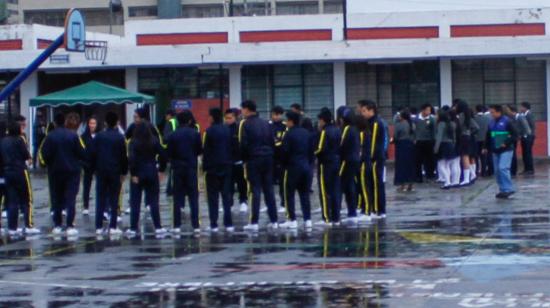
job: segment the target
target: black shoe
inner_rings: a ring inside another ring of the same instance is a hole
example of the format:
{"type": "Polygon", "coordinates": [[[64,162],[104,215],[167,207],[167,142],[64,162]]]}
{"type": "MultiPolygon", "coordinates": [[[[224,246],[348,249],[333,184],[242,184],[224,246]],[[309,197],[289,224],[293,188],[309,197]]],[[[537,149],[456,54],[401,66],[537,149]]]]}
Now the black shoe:
{"type": "Polygon", "coordinates": [[[534,175],[534,171],[524,171],[520,174],[526,176],[534,175]]]}
{"type": "Polygon", "coordinates": [[[506,192],[505,195],[506,200],[507,199],[514,194],[516,193],[513,191],[511,192],[506,192]]]}
{"type": "Polygon", "coordinates": [[[508,197],[508,193],[503,192],[499,192],[499,193],[495,195],[495,198],[500,199],[507,199],[508,197]]]}

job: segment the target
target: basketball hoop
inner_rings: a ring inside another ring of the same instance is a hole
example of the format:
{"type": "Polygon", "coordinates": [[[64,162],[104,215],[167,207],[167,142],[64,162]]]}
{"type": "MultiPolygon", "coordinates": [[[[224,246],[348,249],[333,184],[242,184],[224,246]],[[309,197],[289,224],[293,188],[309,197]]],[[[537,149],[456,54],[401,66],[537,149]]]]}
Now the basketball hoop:
{"type": "Polygon", "coordinates": [[[107,55],[108,42],[106,41],[86,40],[84,45],[85,56],[87,60],[97,61],[101,61],[104,65],[107,55]]]}

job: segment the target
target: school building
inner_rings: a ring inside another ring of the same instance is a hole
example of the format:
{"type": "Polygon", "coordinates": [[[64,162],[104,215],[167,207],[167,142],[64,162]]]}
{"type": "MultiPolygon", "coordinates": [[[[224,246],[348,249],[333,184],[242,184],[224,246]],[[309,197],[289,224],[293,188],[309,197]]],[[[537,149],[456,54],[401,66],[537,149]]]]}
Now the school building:
{"type": "MultiPolygon", "coordinates": [[[[91,32],[86,39],[108,41],[108,56],[104,62],[86,60],[83,54],[60,50],[23,84],[19,91],[12,96],[10,109],[29,116],[29,99],[94,79],[155,96],[154,114],[158,120],[167,108],[182,103],[202,112],[199,117],[211,106],[238,106],[243,99],[255,99],[263,116],[275,105],[286,107],[293,103],[300,103],[313,118],[322,107],[337,108],[342,105],[354,106],[358,100],[367,98],[379,102],[381,114],[388,119],[399,106],[419,106],[427,102],[437,106],[449,105],[454,98],[461,98],[473,105],[530,102],[538,120],[535,152],[536,156],[549,156],[548,129],[550,66],[550,7],[416,10],[398,10],[391,12],[365,12],[351,8],[345,19],[343,14],[323,14],[131,20],[125,22],[122,36],[91,32]]],[[[62,32],[62,28],[34,24],[0,26],[0,88],[25,67],[62,32]]],[[[131,121],[133,106],[125,106],[126,121],[131,121]]],[[[0,114],[5,114],[6,102],[0,105],[0,114]]]]}

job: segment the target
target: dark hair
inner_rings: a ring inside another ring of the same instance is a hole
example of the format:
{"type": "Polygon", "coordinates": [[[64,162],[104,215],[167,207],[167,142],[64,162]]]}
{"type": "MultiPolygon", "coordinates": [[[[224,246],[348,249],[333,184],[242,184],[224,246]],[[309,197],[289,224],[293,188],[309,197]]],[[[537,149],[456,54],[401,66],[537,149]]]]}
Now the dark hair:
{"type": "Polygon", "coordinates": [[[229,114],[233,114],[236,117],[238,117],[239,113],[240,113],[238,109],[236,108],[228,108],[230,109],[226,109],[225,114],[225,115],[229,114]]]}
{"type": "Polygon", "coordinates": [[[420,110],[425,110],[426,108],[430,108],[430,112],[433,112],[433,106],[431,104],[427,103],[425,104],[423,104],[420,108],[420,110]]]}
{"type": "Polygon", "coordinates": [[[478,104],[477,106],[476,104],[475,110],[476,108],[476,112],[485,112],[486,110],[485,106],[484,106],[480,104],[478,104]]]}
{"type": "Polygon", "coordinates": [[[8,135],[14,137],[20,136],[21,134],[21,126],[19,122],[15,120],[13,121],[11,121],[8,125],[8,135]]]}
{"type": "Polygon", "coordinates": [[[516,106],[512,104],[508,104],[507,106],[510,111],[514,113],[517,113],[517,108],[516,106]]]}
{"type": "Polygon", "coordinates": [[[411,134],[414,132],[413,123],[411,119],[411,113],[407,107],[400,112],[400,118],[408,122],[409,126],[409,133],[411,134]]]}
{"type": "Polygon", "coordinates": [[[438,110],[437,117],[437,123],[445,123],[446,127],[446,132],[447,136],[451,136],[451,138],[453,134],[450,116],[450,112],[449,110],[445,110],[442,108],[438,110]]]}
{"type": "Polygon", "coordinates": [[[418,112],[417,108],[415,107],[409,107],[411,108],[406,108],[404,109],[408,109],[408,110],[411,115],[413,114],[417,114],[418,112]]]}
{"type": "Polygon", "coordinates": [[[85,129],[84,134],[89,134],[91,133],[89,127],[89,123],[92,119],[95,120],[96,120],[96,132],[100,131],[99,126],[99,122],[96,117],[92,115],[92,116],[89,117],[86,122],[86,125],[85,129]]]}
{"type": "Polygon", "coordinates": [[[209,110],[209,114],[213,119],[214,123],[217,124],[222,123],[223,119],[223,117],[222,112],[220,108],[212,108],[209,110]]]}
{"type": "Polygon", "coordinates": [[[169,108],[166,112],[166,115],[170,115],[170,116],[174,117],[176,114],[175,110],[170,108],[170,110],[169,108]]]}
{"type": "Polygon", "coordinates": [[[257,109],[256,104],[254,101],[250,100],[246,100],[242,102],[241,107],[241,108],[250,110],[252,112],[256,112],[257,109]]]}
{"type": "Polygon", "coordinates": [[[456,101],[456,111],[457,115],[463,114],[464,116],[464,125],[467,130],[470,126],[471,122],[471,113],[470,109],[468,105],[465,101],[458,99],[456,101]]]}
{"type": "Polygon", "coordinates": [[[352,109],[346,106],[342,106],[337,109],[337,119],[342,121],[344,125],[354,125],[355,123],[355,115],[352,109]]]}
{"type": "Polygon", "coordinates": [[[64,127],[65,123],[65,116],[62,112],[58,113],[54,116],[54,123],[56,127],[64,127]]]}
{"type": "Polygon", "coordinates": [[[375,114],[377,113],[377,106],[375,102],[371,100],[360,100],[358,103],[359,106],[362,107],[366,108],[368,110],[374,110],[375,114]]]}
{"type": "Polygon", "coordinates": [[[528,102],[522,102],[520,105],[525,108],[529,110],[531,109],[531,104],[528,102]]]}
{"type": "Polygon", "coordinates": [[[489,108],[492,109],[497,112],[501,113],[503,112],[503,108],[502,106],[497,104],[492,104],[494,105],[490,105],[489,108]]]}
{"type": "Polygon", "coordinates": [[[300,123],[300,119],[301,115],[298,113],[293,111],[289,111],[286,113],[287,121],[291,121],[294,125],[299,125],[300,123]]]}
{"type": "Polygon", "coordinates": [[[151,131],[151,125],[147,122],[142,122],[138,124],[137,123],[133,131],[132,141],[135,145],[136,152],[144,154],[153,152],[154,146],[153,135],[151,131]]]}
{"type": "Polygon", "coordinates": [[[180,127],[189,126],[191,126],[195,124],[193,122],[194,118],[190,110],[189,110],[186,109],[181,112],[177,114],[177,120],[178,122],[180,127]]]}
{"type": "Polygon", "coordinates": [[[116,113],[112,112],[108,112],[106,115],[105,120],[106,123],[109,128],[115,128],[118,122],[118,116],[116,113]]]}
{"type": "Polygon", "coordinates": [[[271,109],[271,113],[274,113],[279,115],[284,114],[284,108],[280,106],[275,106],[271,109]]]}
{"type": "Polygon", "coordinates": [[[307,117],[303,119],[301,125],[302,123],[302,127],[309,131],[312,131],[314,128],[313,122],[309,117],[308,119],[307,117]]]}
{"type": "Polygon", "coordinates": [[[71,129],[69,130],[74,130],[76,131],[79,127],[81,123],[79,114],[75,112],[70,112],[66,117],[66,128],[71,129]]]}
{"type": "Polygon", "coordinates": [[[332,116],[332,112],[327,107],[323,107],[318,115],[318,119],[322,120],[326,123],[332,123],[333,118],[332,116]]]}
{"type": "Polygon", "coordinates": [[[141,119],[147,120],[147,117],[148,113],[146,109],[144,108],[139,108],[135,110],[134,113],[138,115],[141,119]]]}
{"type": "Polygon", "coordinates": [[[299,111],[302,111],[302,105],[297,103],[294,103],[290,105],[290,108],[295,109],[299,111]]]}
{"type": "Polygon", "coordinates": [[[22,115],[18,115],[14,117],[14,121],[19,122],[21,122],[26,121],[26,117],[25,117],[22,115]]]}

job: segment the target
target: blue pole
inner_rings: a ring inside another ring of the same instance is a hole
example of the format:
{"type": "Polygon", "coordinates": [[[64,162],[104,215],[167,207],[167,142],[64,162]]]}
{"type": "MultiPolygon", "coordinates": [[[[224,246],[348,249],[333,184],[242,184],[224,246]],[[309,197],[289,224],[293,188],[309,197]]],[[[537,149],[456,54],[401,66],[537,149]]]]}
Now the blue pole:
{"type": "Polygon", "coordinates": [[[17,89],[32,73],[38,69],[40,65],[58,49],[63,44],[64,40],[64,34],[62,34],[46,49],[26,68],[17,75],[0,93],[0,104],[17,89]]]}

